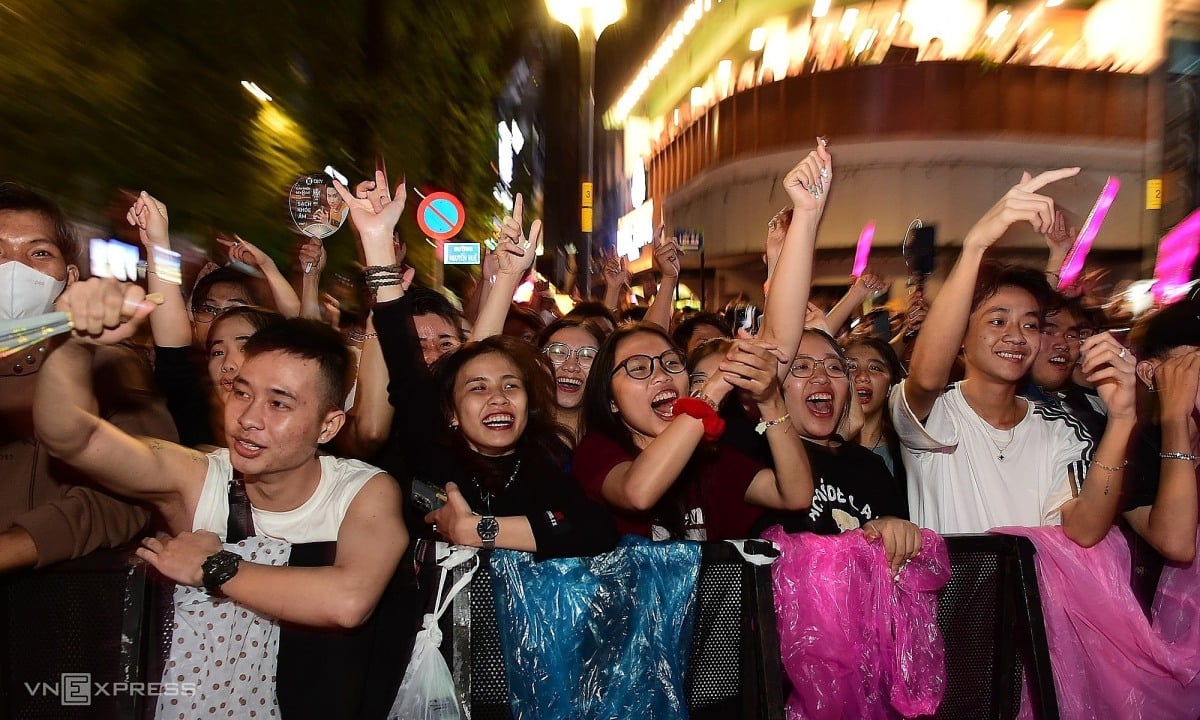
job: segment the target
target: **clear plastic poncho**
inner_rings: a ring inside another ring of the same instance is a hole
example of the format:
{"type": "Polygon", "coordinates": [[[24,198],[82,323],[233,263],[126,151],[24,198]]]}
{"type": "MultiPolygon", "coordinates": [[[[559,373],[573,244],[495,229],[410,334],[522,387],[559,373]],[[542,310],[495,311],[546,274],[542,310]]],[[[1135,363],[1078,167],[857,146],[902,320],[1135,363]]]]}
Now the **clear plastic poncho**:
{"type": "Polygon", "coordinates": [[[944,644],[937,623],[937,594],[950,578],[950,565],[944,540],[932,531],[922,529],[922,551],[896,575],[891,572],[881,541],[868,541],[860,529],[832,536],[803,533],[788,535],[779,526],[768,529],[762,536],[778,545],[783,554],[772,567],[775,604],[783,667],[793,687],[786,706],[789,720],[851,718],[870,720],[920,716],[936,712],[946,686],[944,644]]]}
{"type": "Polygon", "coordinates": [[[547,559],[536,563],[530,553],[496,550],[491,559],[497,621],[505,659],[511,709],[515,720],[562,720],[574,718],[627,718],[677,720],[687,717],[684,679],[695,619],[695,592],[701,556],[700,545],[687,542],[660,543],[627,535],[615,551],[590,558],[547,559]]]}

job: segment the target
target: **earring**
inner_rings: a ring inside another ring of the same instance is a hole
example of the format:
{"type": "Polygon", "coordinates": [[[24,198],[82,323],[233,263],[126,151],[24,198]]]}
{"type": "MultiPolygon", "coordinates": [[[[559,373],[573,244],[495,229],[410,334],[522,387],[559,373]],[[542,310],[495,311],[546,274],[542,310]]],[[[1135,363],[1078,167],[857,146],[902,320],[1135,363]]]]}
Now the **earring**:
{"type": "Polygon", "coordinates": [[[457,422],[452,421],[449,425],[449,429],[453,431],[457,431],[460,427],[459,423],[457,422]]]}

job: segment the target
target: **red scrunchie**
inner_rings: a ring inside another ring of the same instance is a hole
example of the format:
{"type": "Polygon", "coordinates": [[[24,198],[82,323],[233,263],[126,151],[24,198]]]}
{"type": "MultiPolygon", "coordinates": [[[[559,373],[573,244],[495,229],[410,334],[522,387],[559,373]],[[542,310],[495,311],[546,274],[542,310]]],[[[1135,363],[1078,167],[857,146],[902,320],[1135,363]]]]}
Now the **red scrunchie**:
{"type": "Polygon", "coordinates": [[[704,430],[704,440],[708,442],[714,442],[720,438],[725,429],[725,421],[719,417],[716,410],[710,405],[701,399],[689,397],[681,397],[676,400],[673,406],[674,416],[687,415],[702,421],[704,430]]]}

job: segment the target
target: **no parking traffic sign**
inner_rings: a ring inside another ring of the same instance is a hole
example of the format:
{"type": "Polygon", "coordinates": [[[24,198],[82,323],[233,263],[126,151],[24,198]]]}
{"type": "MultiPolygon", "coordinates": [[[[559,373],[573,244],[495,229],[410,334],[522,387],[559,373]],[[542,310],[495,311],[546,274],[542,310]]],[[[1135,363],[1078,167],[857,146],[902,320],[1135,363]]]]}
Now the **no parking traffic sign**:
{"type": "Polygon", "coordinates": [[[454,196],[447,192],[438,191],[425,195],[417,209],[417,221],[420,228],[431,240],[444,241],[453,237],[461,231],[465,223],[465,213],[462,203],[454,196]]]}

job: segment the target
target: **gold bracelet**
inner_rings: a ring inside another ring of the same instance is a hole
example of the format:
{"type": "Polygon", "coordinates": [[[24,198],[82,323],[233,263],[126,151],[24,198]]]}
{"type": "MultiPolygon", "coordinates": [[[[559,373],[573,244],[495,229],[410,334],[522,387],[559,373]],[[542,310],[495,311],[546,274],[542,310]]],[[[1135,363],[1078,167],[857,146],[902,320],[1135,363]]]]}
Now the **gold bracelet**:
{"type": "Polygon", "coordinates": [[[701,400],[711,407],[715,411],[719,411],[719,407],[717,403],[700,390],[697,390],[690,393],[690,397],[701,400]]]}

